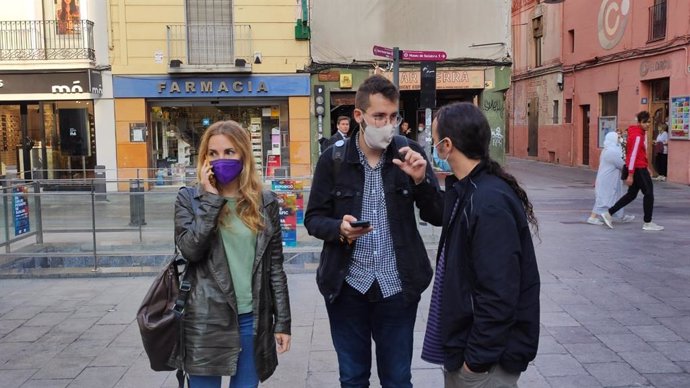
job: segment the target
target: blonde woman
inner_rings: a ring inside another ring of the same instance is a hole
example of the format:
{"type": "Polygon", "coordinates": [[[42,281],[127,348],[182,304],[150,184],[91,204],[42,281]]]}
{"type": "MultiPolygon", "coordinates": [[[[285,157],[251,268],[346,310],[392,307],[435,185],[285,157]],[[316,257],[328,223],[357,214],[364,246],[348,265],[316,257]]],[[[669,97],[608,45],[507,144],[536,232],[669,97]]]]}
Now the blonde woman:
{"type": "Polygon", "coordinates": [[[197,198],[199,206],[193,206],[190,190],[180,190],[175,207],[175,227],[176,241],[183,256],[190,262],[188,277],[191,281],[191,288],[183,320],[183,341],[175,367],[184,370],[190,377],[190,388],[221,388],[221,376],[231,376],[230,388],[254,387],[271,376],[277,365],[277,355],[290,349],[290,311],[286,276],[283,269],[282,237],[279,220],[277,199],[273,193],[264,191],[252,156],[249,132],[233,121],[223,121],[211,125],[203,135],[199,149],[197,198]]]}

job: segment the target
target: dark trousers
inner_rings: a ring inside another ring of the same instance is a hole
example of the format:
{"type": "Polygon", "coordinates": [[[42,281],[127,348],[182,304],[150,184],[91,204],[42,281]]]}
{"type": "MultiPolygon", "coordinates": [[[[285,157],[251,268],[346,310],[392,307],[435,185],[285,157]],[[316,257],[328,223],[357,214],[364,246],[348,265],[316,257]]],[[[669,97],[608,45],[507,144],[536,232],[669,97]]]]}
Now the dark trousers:
{"type": "Polygon", "coordinates": [[[665,176],[667,176],[667,162],[668,154],[658,153],[656,156],[656,169],[659,174],[665,176]]]}
{"type": "Polygon", "coordinates": [[[411,388],[411,365],[413,346],[413,333],[416,317],[417,303],[408,303],[404,301],[402,293],[383,299],[375,282],[371,289],[365,296],[345,283],[340,294],[333,303],[325,302],[329,317],[332,339],[338,358],[341,388],[368,388],[372,361],[371,339],[375,340],[378,375],[383,388],[411,388]]]}
{"type": "Polygon", "coordinates": [[[643,195],[643,200],[644,222],[646,223],[651,222],[654,202],[653,183],[649,171],[645,168],[638,168],[634,170],[633,178],[633,182],[626,193],[609,209],[609,213],[613,214],[627,205],[635,199],[639,191],[642,191],[643,195]]]}

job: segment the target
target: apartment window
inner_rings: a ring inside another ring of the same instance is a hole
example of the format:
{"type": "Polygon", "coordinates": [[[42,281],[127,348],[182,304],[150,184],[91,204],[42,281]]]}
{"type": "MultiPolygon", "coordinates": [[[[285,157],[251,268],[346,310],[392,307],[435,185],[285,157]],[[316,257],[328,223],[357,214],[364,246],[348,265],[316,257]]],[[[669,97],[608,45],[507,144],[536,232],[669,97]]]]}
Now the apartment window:
{"type": "Polygon", "coordinates": [[[570,52],[573,53],[575,52],[575,33],[574,29],[572,29],[568,31],[570,47],[570,52]]]}
{"type": "Polygon", "coordinates": [[[566,99],[565,102],[565,113],[564,122],[567,123],[572,123],[572,99],[566,99]]]}
{"type": "Polygon", "coordinates": [[[226,0],[186,0],[186,13],[187,31],[188,55],[190,64],[228,64],[233,62],[233,38],[232,15],[232,1],[226,0]]]}
{"type": "Polygon", "coordinates": [[[666,35],[667,13],[667,4],[666,0],[655,0],[654,5],[649,8],[649,34],[648,41],[656,41],[665,39],[666,35]]]}
{"type": "Polygon", "coordinates": [[[558,124],[559,122],[559,100],[553,100],[553,114],[552,121],[553,119],[553,124],[558,124]]]}
{"type": "Polygon", "coordinates": [[[534,43],[534,67],[540,67],[542,64],[542,48],[543,28],[542,15],[532,19],[532,24],[534,43]]]}
{"type": "Polygon", "coordinates": [[[618,104],[618,91],[614,92],[600,93],[601,101],[601,116],[617,116],[618,104]]]}

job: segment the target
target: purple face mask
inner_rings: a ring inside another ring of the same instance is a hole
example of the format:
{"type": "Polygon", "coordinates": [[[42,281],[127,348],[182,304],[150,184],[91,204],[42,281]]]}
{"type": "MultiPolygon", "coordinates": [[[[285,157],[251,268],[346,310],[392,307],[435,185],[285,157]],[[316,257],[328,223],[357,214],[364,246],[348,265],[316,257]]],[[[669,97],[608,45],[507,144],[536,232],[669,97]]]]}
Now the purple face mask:
{"type": "Polygon", "coordinates": [[[241,160],[233,159],[216,159],[218,160],[210,161],[213,173],[217,182],[221,185],[225,185],[231,182],[238,177],[241,172],[243,168],[243,164],[241,160]]]}

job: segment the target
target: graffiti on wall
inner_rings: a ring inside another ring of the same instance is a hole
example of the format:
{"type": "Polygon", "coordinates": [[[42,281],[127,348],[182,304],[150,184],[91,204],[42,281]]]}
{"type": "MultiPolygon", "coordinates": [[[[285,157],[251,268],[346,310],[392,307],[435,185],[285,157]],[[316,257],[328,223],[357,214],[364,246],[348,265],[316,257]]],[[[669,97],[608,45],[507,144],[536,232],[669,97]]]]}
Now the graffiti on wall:
{"type": "Polygon", "coordinates": [[[609,50],[615,47],[622,39],[629,20],[630,12],[630,0],[602,0],[598,15],[598,23],[597,23],[599,43],[605,50],[609,50]]]}
{"type": "Polygon", "coordinates": [[[502,98],[485,98],[482,103],[482,108],[487,114],[492,113],[497,115],[502,118],[504,118],[504,103],[502,98]]]}
{"type": "Polygon", "coordinates": [[[491,130],[491,146],[496,147],[502,147],[504,142],[504,137],[503,132],[500,126],[491,130]]]}

